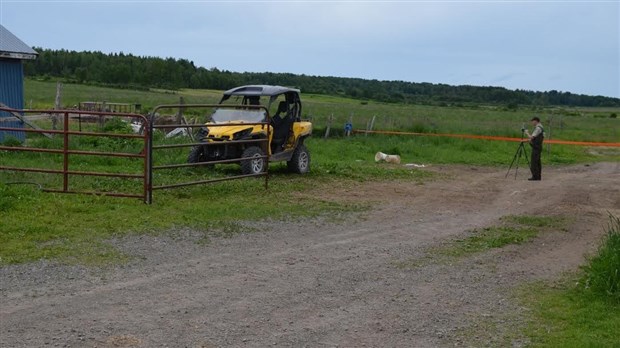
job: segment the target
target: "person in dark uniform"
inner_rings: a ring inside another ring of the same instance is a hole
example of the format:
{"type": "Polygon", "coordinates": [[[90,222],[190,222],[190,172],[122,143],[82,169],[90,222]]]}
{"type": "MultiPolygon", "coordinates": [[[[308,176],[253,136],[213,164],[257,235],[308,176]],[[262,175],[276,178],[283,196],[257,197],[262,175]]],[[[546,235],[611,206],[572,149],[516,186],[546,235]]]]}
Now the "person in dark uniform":
{"type": "Polygon", "coordinates": [[[529,143],[532,148],[531,159],[531,167],[530,167],[532,175],[533,176],[527,180],[534,181],[541,181],[541,173],[542,169],[541,164],[541,155],[543,147],[544,133],[544,129],[540,121],[540,117],[533,117],[531,120],[534,129],[530,135],[529,130],[525,130],[529,143]]]}

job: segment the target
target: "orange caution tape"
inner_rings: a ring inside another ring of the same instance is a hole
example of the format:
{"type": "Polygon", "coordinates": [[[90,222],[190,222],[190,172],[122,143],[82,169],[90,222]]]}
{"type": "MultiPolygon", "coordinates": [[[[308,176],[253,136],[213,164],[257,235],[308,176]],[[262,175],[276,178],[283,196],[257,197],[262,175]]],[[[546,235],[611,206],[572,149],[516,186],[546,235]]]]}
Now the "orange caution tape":
{"type": "MultiPolygon", "coordinates": [[[[522,142],[524,139],[519,138],[496,136],[476,135],[462,134],[448,134],[426,133],[411,132],[389,131],[377,131],[353,130],[353,133],[361,133],[393,135],[414,135],[425,136],[446,137],[470,139],[476,139],[500,141],[522,142]]],[[[545,140],[545,144],[563,144],[568,145],[591,146],[616,147],[620,147],[620,143],[594,142],[571,141],[561,140],[545,140]]]]}

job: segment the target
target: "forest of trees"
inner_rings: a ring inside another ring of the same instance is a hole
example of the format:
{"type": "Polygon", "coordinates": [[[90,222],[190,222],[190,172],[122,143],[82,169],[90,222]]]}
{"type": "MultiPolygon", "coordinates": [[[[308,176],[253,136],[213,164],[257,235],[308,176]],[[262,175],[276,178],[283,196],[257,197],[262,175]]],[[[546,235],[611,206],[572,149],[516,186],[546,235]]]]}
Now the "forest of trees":
{"type": "Polygon", "coordinates": [[[53,50],[35,47],[40,56],[36,60],[24,62],[25,76],[62,78],[69,82],[85,83],[142,89],[147,88],[163,88],[168,89],[193,88],[225,90],[236,86],[248,84],[270,84],[298,87],[305,93],[310,93],[347,96],[364,100],[425,104],[502,104],[514,109],[519,105],[598,106],[620,106],[620,99],[600,96],[590,96],[552,90],[545,92],[522,90],[510,90],[501,87],[455,86],[443,84],[369,80],[353,78],[312,76],[283,73],[261,73],[221,71],[216,68],[197,67],[192,61],[181,59],[150,57],[142,57],[121,53],[105,54],[101,52],[80,52],[64,50],[53,50]]]}

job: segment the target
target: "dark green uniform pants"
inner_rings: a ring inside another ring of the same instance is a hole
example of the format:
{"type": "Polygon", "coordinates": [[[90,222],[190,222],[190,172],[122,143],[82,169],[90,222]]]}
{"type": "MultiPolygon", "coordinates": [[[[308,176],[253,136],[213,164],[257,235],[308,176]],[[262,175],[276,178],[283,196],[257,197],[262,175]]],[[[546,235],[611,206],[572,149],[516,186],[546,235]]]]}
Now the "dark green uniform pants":
{"type": "Polygon", "coordinates": [[[532,178],[536,180],[541,180],[541,173],[542,169],[541,164],[541,155],[542,149],[532,148],[531,159],[531,168],[532,178]]]}
{"type": "Polygon", "coordinates": [[[542,169],[541,162],[541,155],[543,148],[542,143],[543,145],[543,136],[539,135],[531,140],[530,144],[532,148],[530,168],[531,170],[533,180],[541,180],[541,173],[542,169]]]}

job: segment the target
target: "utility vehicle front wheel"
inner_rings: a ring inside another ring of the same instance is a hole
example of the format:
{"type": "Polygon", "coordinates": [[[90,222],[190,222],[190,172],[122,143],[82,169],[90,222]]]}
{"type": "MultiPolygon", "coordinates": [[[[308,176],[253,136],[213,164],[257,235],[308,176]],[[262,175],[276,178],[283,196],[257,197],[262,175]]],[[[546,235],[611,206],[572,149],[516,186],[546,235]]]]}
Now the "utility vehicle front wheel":
{"type": "Polygon", "coordinates": [[[266,158],[261,156],[265,156],[263,150],[256,146],[252,146],[245,149],[242,154],[242,158],[250,158],[252,159],[242,160],[241,163],[241,170],[243,175],[258,174],[264,172],[266,169],[266,158]]]}
{"type": "MultiPolygon", "coordinates": [[[[187,162],[190,163],[200,163],[207,162],[206,150],[204,146],[195,146],[193,147],[192,147],[188,156],[187,162]]],[[[214,168],[214,164],[209,164],[205,165],[206,168],[210,169],[214,168]]]]}
{"type": "Polygon", "coordinates": [[[206,160],[206,155],[204,146],[196,146],[192,147],[188,156],[187,162],[190,163],[196,163],[205,162],[206,160]]]}
{"type": "Polygon", "coordinates": [[[310,172],[310,154],[307,149],[303,144],[298,145],[293,154],[290,161],[287,162],[287,166],[289,170],[296,173],[303,174],[310,172]]]}

